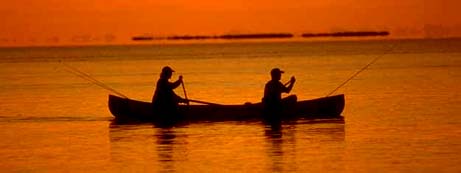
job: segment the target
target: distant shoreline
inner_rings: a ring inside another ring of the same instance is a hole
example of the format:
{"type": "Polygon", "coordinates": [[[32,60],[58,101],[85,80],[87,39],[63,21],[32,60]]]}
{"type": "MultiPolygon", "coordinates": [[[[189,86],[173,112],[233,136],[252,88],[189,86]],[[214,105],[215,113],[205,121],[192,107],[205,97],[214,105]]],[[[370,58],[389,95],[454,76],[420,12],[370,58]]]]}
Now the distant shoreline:
{"type": "Polygon", "coordinates": [[[125,46],[148,45],[158,45],[191,44],[210,44],[233,43],[239,43],[272,42],[320,42],[328,42],[332,41],[335,42],[352,41],[375,40],[381,41],[404,40],[461,40],[461,37],[454,37],[432,38],[408,37],[348,37],[324,37],[304,38],[299,36],[295,37],[286,39],[231,39],[224,40],[226,39],[190,40],[171,40],[147,41],[139,41],[119,42],[110,42],[82,43],[74,44],[70,43],[60,44],[59,45],[55,44],[28,45],[0,45],[0,49],[19,48],[47,48],[74,47],[88,47],[111,46],[125,46]]]}
{"type": "Polygon", "coordinates": [[[360,31],[358,32],[343,32],[325,33],[306,33],[302,34],[302,37],[365,37],[382,36],[387,36],[391,34],[387,31],[377,31],[379,32],[373,31],[360,31]]]}
{"type": "MultiPolygon", "coordinates": [[[[282,39],[293,38],[296,36],[291,33],[258,33],[254,34],[236,34],[214,35],[176,35],[164,37],[144,36],[136,36],[132,37],[132,41],[141,41],[162,40],[198,40],[221,39],[225,39],[223,40],[230,39],[282,39]]],[[[389,31],[359,31],[355,32],[343,32],[321,33],[303,33],[300,37],[304,38],[321,37],[372,37],[381,36],[381,37],[390,35],[389,31]]]]}

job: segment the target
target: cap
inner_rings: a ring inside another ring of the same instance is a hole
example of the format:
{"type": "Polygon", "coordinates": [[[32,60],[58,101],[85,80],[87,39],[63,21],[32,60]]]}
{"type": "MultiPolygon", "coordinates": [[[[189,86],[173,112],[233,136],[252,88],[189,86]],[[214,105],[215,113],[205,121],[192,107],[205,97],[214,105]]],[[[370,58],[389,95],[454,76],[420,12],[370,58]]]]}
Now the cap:
{"type": "Polygon", "coordinates": [[[283,70],[282,72],[279,68],[275,68],[271,70],[271,75],[277,74],[281,74],[285,72],[283,70]]]}
{"type": "Polygon", "coordinates": [[[171,68],[172,67],[166,66],[162,68],[162,73],[169,72],[173,72],[175,71],[171,68]]]}

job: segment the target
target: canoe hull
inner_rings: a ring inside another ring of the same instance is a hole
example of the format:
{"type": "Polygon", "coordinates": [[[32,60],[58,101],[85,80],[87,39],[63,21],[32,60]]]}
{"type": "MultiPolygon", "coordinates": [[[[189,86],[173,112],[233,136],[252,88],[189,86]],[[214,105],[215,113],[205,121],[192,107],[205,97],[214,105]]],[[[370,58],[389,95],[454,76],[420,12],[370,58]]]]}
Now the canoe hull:
{"type": "MultiPolygon", "coordinates": [[[[256,104],[234,105],[180,105],[179,108],[180,119],[186,121],[233,121],[254,120],[263,119],[261,102],[256,104]]],[[[335,118],[340,117],[345,105],[344,95],[339,95],[310,100],[298,101],[287,116],[289,118],[335,118]]],[[[120,120],[158,121],[150,103],[118,97],[113,95],[109,95],[109,109],[113,116],[120,120]]]]}

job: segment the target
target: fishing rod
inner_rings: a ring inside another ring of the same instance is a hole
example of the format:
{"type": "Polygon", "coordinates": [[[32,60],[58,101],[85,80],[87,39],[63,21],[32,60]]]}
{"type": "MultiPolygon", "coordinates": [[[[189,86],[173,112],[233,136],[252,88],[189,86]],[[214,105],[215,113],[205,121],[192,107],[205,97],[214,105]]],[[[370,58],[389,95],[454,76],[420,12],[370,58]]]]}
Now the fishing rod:
{"type": "Polygon", "coordinates": [[[66,71],[75,75],[85,80],[89,81],[94,84],[98,86],[114,93],[115,94],[120,96],[124,98],[128,98],[127,96],[108,86],[102,82],[94,78],[90,75],[68,64],[62,61],[59,62],[64,65],[67,69],[65,69],[66,71]]]}
{"type": "Polygon", "coordinates": [[[394,49],[395,45],[391,45],[391,47],[389,49],[379,56],[377,56],[369,63],[365,66],[359,70],[349,78],[342,83],[332,91],[328,94],[325,96],[327,97],[334,93],[335,92],[350,81],[363,71],[373,64],[379,59],[385,55],[389,53],[394,49]]]}

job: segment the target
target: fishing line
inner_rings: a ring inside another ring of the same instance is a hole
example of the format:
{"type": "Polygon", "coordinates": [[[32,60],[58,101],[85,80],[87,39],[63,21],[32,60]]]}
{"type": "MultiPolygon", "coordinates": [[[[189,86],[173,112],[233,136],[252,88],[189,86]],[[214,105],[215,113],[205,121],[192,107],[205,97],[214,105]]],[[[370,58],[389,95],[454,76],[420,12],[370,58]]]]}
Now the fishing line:
{"type": "Polygon", "coordinates": [[[332,91],[328,94],[326,95],[327,97],[334,93],[335,92],[350,81],[363,71],[373,64],[379,59],[385,55],[389,54],[393,48],[394,50],[395,45],[394,43],[391,47],[382,54],[378,56],[377,56],[369,63],[365,66],[359,70],[349,78],[342,83],[332,91]]]}
{"type": "Polygon", "coordinates": [[[76,68],[64,62],[60,61],[60,63],[64,65],[67,69],[65,69],[66,71],[75,75],[85,80],[89,81],[94,84],[98,86],[114,93],[124,98],[128,98],[127,96],[108,86],[102,82],[94,78],[88,74],[83,72],[76,68]]]}

